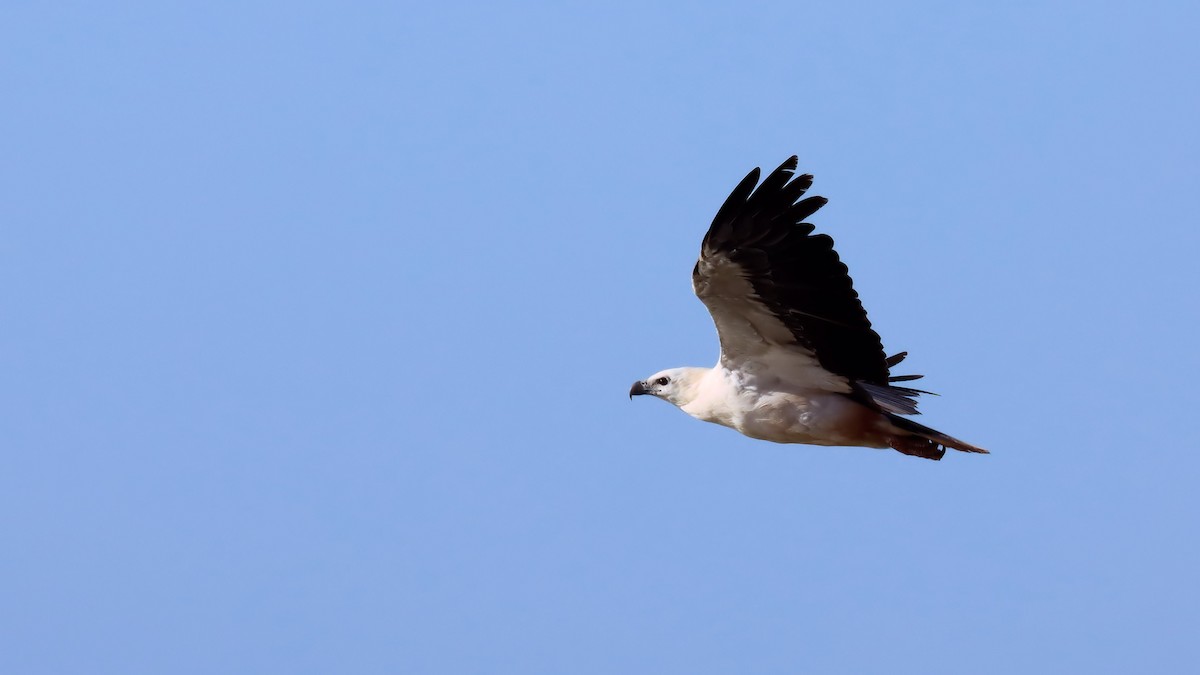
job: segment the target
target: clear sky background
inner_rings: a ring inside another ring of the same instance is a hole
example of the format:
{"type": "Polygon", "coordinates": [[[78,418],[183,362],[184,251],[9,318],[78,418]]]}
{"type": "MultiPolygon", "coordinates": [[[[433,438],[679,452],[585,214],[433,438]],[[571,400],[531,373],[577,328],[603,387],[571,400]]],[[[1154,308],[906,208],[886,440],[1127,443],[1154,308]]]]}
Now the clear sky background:
{"type": "Polygon", "coordinates": [[[309,2],[15,3],[0,8],[0,439],[0,671],[7,673],[940,673],[1185,672],[1200,659],[1197,347],[1200,11],[1194,3],[315,3],[309,2]],[[811,220],[833,237],[888,351],[910,350],[905,371],[927,374],[923,422],[993,450],[992,456],[949,455],[939,464],[880,450],[771,445],[692,420],[659,400],[626,400],[629,383],[662,368],[715,362],[716,335],[688,280],[701,237],[726,193],[755,165],[771,169],[793,153],[831,203],[811,220]]]}

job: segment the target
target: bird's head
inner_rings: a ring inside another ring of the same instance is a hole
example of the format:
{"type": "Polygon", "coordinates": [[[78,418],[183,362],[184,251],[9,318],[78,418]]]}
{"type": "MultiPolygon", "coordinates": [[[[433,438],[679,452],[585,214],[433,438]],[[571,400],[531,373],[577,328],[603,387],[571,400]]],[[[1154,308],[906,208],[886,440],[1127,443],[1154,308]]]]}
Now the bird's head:
{"type": "Polygon", "coordinates": [[[644,380],[639,380],[632,385],[629,393],[631,400],[634,395],[650,395],[667,401],[677,406],[685,405],[695,398],[700,378],[710,369],[702,368],[690,368],[684,367],[665,370],[654,374],[644,380]]]}

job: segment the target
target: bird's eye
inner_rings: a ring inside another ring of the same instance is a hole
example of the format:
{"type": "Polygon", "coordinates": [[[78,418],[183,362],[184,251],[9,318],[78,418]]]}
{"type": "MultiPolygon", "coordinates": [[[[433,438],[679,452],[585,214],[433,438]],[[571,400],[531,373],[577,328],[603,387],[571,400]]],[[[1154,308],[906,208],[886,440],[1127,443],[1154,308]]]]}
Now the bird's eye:
{"type": "Polygon", "coordinates": [[[666,377],[659,377],[655,382],[657,385],[664,386],[668,384],[670,380],[666,377]]]}

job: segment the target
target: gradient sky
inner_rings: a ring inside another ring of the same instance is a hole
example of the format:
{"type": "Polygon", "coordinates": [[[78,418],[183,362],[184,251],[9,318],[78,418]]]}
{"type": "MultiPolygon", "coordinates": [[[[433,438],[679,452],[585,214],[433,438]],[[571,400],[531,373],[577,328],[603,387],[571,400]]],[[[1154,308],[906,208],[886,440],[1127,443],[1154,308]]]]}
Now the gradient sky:
{"type": "Polygon", "coordinates": [[[0,7],[0,317],[0,537],[0,671],[7,673],[1181,673],[1199,661],[1200,451],[1196,439],[1200,137],[1196,3],[314,3],[310,2],[13,3],[0,7]],[[629,383],[662,368],[715,362],[716,334],[688,279],[701,237],[725,195],[752,166],[772,168],[793,153],[830,203],[811,221],[833,237],[888,351],[909,350],[906,372],[926,373],[922,422],[994,451],[933,463],[882,450],[772,445],[693,420],[657,400],[626,400],[629,383]]]}

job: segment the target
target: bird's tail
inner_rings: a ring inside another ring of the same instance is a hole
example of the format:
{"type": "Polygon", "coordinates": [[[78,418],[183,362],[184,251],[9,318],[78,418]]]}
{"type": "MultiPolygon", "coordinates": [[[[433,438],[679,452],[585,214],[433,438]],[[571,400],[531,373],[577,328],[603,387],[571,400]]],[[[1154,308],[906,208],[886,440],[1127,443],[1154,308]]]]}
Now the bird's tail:
{"type": "Polygon", "coordinates": [[[884,412],[890,423],[901,432],[892,437],[890,445],[902,453],[939,461],[944,455],[947,448],[958,450],[963,452],[988,454],[987,450],[967,443],[895,414],[884,412]]]}

